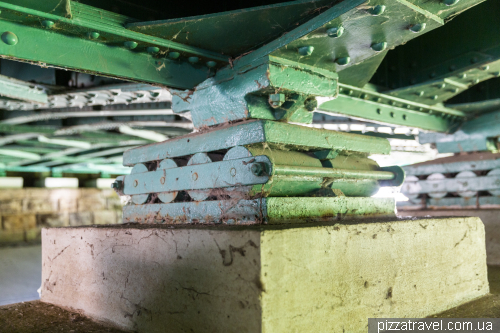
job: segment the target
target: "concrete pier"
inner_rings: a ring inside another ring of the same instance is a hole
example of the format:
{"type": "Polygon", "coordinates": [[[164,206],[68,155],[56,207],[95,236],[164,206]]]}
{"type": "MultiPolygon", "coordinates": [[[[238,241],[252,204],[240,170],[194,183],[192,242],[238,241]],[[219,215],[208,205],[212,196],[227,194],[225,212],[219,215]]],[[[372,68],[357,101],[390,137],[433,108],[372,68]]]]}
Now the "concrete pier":
{"type": "Polygon", "coordinates": [[[78,310],[97,320],[109,322],[122,328],[143,332],[366,332],[368,317],[422,317],[441,312],[487,294],[489,290],[487,274],[483,224],[479,218],[437,218],[349,224],[238,227],[129,225],[46,229],[42,230],[43,244],[42,301],[78,310]]]}

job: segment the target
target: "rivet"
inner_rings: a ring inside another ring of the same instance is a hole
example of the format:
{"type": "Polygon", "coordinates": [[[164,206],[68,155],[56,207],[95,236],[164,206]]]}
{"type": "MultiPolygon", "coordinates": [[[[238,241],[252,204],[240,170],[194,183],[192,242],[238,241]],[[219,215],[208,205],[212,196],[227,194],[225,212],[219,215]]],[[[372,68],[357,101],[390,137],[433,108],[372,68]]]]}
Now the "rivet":
{"type": "Polygon", "coordinates": [[[160,180],[160,182],[162,185],[165,184],[165,177],[161,177],[160,180]]]}
{"type": "Polygon", "coordinates": [[[438,89],[444,89],[446,85],[445,83],[441,83],[436,86],[438,89]]]}
{"type": "Polygon", "coordinates": [[[174,59],[178,59],[180,57],[180,53],[175,51],[171,52],[168,55],[169,58],[174,59]]]}
{"type": "Polygon", "coordinates": [[[370,9],[369,10],[370,14],[374,16],[382,15],[381,14],[385,12],[386,6],[384,5],[376,5],[376,6],[370,9]]]}
{"type": "Polygon", "coordinates": [[[212,68],[216,66],[218,64],[214,61],[209,61],[207,62],[206,63],[207,67],[212,68]]]}
{"type": "Polygon", "coordinates": [[[336,38],[342,36],[342,35],[344,31],[344,27],[342,26],[338,26],[340,27],[335,27],[331,28],[326,31],[328,36],[332,38],[336,38]]]}
{"type": "Polygon", "coordinates": [[[147,47],[146,51],[149,53],[157,53],[161,50],[158,47],[150,46],[151,47],[147,47]]]}
{"type": "Polygon", "coordinates": [[[414,32],[415,33],[419,33],[423,31],[426,27],[426,23],[419,23],[410,27],[410,31],[414,32]]]}
{"type": "Polygon", "coordinates": [[[413,107],[410,105],[406,105],[407,110],[408,109],[411,109],[413,107]]]}
{"type": "Polygon", "coordinates": [[[8,32],[4,32],[1,37],[3,42],[9,45],[16,45],[18,42],[18,38],[14,33],[7,31],[8,32]]]}
{"type": "Polygon", "coordinates": [[[138,180],[134,180],[133,186],[136,187],[138,186],[138,180]]]}
{"type": "Polygon", "coordinates": [[[475,79],[470,82],[473,84],[477,84],[481,81],[479,79],[475,79]]]}
{"type": "Polygon", "coordinates": [[[450,6],[454,5],[460,1],[458,0],[443,0],[443,3],[448,6],[450,6]]]}
{"type": "Polygon", "coordinates": [[[379,52],[384,51],[387,47],[387,42],[381,42],[379,43],[375,43],[371,45],[371,47],[374,51],[379,52]]]}
{"type": "Polygon", "coordinates": [[[129,49],[133,49],[137,47],[138,45],[139,44],[133,41],[126,41],[125,43],[124,41],[124,46],[129,49]]]}
{"type": "Polygon", "coordinates": [[[46,27],[44,28],[49,28],[49,29],[53,27],[55,23],[53,21],[49,20],[45,20],[43,21],[42,22],[42,26],[46,27]]]}
{"type": "Polygon", "coordinates": [[[198,178],[198,175],[195,171],[195,173],[193,173],[192,178],[195,182],[198,178]]]}
{"type": "Polygon", "coordinates": [[[189,56],[188,61],[193,64],[198,63],[199,59],[198,57],[194,56],[191,57],[190,58],[189,56]]]}
{"type": "Polygon", "coordinates": [[[88,36],[90,37],[88,38],[95,39],[99,38],[100,34],[97,32],[89,32],[88,36]]]}
{"type": "Polygon", "coordinates": [[[231,168],[230,171],[230,175],[234,177],[236,174],[236,169],[235,168],[231,168]]]}
{"type": "Polygon", "coordinates": [[[298,53],[302,56],[308,56],[312,55],[313,51],[314,51],[314,47],[312,46],[303,46],[305,47],[301,47],[298,49],[298,53]]]}
{"type": "Polygon", "coordinates": [[[335,61],[338,65],[344,66],[348,64],[349,64],[350,61],[350,57],[348,56],[346,57],[337,58],[335,61]]]}
{"type": "Polygon", "coordinates": [[[466,73],[463,73],[457,76],[459,77],[457,78],[461,79],[465,79],[467,77],[466,73]]]}
{"type": "Polygon", "coordinates": [[[150,96],[156,98],[160,96],[160,92],[152,91],[150,92],[150,96]]]}
{"type": "Polygon", "coordinates": [[[420,92],[416,92],[416,95],[420,97],[422,97],[424,95],[424,91],[418,91],[420,92]]]}
{"type": "Polygon", "coordinates": [[[430,97],[430,99],[435,100],[439,99],[438,98],[438,95],[434,95],[430,97]]]}
{"type": "Polygon", "coordinates": [[[484,66],[480,68],[484,71],[490,70],[488,69],[491,68],[487,65],[484,66]]]}
{"type": "Polygon", "coordinates": [[[454,89],[450,89],[450,92],[454,93],[458,93],[459,91],[459,89],[457,88],[452,88],[454,89]]]}
{"type": "Polygon", "coordinates": [[[379,98],[375,98],[375,101],[379,103],[382,101],[382,98],[378,97],[379,98]]]}
{"type": "Polygon", "coordinates": [[[364,94],[361,94],[359,98],[362,99],[366,99],[368,96],[367,95],[363,93],[364,94]]]}
{"type": "Polygon", "coordinates": [[[500,75],[500,71],[496,71],[498,72],[493,72],[492,75],[496,76],[494,77],[499,77],[500,75]]]}

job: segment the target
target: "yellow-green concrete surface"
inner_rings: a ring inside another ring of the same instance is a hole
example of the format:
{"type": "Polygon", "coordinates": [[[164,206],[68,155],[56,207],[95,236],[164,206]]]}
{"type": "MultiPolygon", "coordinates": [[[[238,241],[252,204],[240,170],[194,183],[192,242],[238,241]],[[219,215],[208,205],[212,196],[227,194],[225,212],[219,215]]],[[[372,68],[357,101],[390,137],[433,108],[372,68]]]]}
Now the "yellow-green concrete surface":
{"type": "Polygon", "coordinates": [[[311,225],[237,227],[225,226],[166,226],[132,225],[43,229],[43,235],[42,301],[77,310],[94,319],[107,322],[124,329],[142,332],[366,332],[368,317],[424,317],[441,312],[488,294],[484,228],[480,219],[471,217],[457,217],[311,225]]]}

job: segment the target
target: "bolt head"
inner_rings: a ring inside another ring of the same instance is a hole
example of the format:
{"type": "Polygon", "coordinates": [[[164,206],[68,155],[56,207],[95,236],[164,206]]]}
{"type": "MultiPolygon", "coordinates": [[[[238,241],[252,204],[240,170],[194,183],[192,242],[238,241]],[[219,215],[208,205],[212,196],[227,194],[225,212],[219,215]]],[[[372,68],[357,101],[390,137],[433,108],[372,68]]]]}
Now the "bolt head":
{"type": "Polygon", "coordinates": [[[42,21],[42,26],[46,28],[50,28],[49,29],[53,27],[55,23],[53,21],[49,20],[46,20],[42,21]]]}
{"type": "Polygon", "coordinates": [[[133,41],[126,41],[125,43],[124,41],[124,46],[129,49],[135,49],[138,45],[138,43],[133,41]]]}
{"type": "Polygon", "coordinates": [[[384,13],[386,9],[386,6],[384,5],[376,5],[376,6],[371,8],[369,11],[371,15],[376,16],[380,15],[384,13]]]}
{"type": "Polygon", "coordinates": [[[90,31],[89,36],[91,39],[96,39],[100,37],[100,34],[97,32],[91,32],[90,31]]]}
{"type": "Polygon", "coordinates": [[[344,27],[342,26],[337,26],[339,27],[334,27],[329,29],[326,31],[328,36],[332,38],[337,38],[343,35],[344,31],[344,27]]]}
{"type": "Polygon", "coordinates": [[[298,49],[298,53],[302,56],[308,56],[312,55],[313,51],[314,51],[314,47],[312,46],[303,46],[305,47],[301,47],[298,49]]]}
{"type": "Polygon", "coordinates": [[[161,50],[157,47],[152,46],[148,47],[147,47],[146,51],[149,53],[157,53],[161,50]]]}
{"type": "Polygon", "coordinates": [[[448,6],[451,6],[456,4],[460,1],[458,0],[443,0],[443,3],[448,6]]]}
{"type": "Polygon", "coordinates": [[[175,51],[173,52],[169,52],[168,57],[171,59],[178,59],[180,57],[180,53],[179,52],[175,52],[175,51]]]}
{"type": "Polygon", "coordinates": [[[350,63],[350,57],[349,56],[345,57],[337,58],[335,61],[338,65],[343,66],[344,66],[350,63]]]}
{"type": "Polygon", "coordinates": [[[379,52],[383,51],[387,48],[388,44],[387,42],[382,42],[378,43],[375,43],[371,45],[371,47],[374,51],[379,52]]]}
{"type": "Polygon", "coordinates": [[[410,27],[410,31],[414,32],[415,33],[419,33],[426,29],[426,23],[417,23],[410,27]]]}
{"type": "Polygon", "coordinates": [[[2,41],[8,45],[16,45],[18,42],[18,38],[14,33],[7,31],[8,32],[4,32],[1,37],[2,41]]]}
{"type": "Polygon", "coordinates": [[[218,64],[214,61],[209,61],[207,62],[206,63],[207,67],[212,68],[216,66],[218,64]]]}
{"type": "Polygon", "coordinates": [[[256,176],[261,176],[263,175],[265,171],[265,167],[263,163],[261,162],[256,162],[258,163],[254,163],[251,167],[251,172],[256,176]]]}
{"type": "Polygon", "coordinates": [[[193,57],[189,57],[188,60],[190,63],[195,64],[199,62],[199,58],[195,56],[191,56],[193,57]]]}

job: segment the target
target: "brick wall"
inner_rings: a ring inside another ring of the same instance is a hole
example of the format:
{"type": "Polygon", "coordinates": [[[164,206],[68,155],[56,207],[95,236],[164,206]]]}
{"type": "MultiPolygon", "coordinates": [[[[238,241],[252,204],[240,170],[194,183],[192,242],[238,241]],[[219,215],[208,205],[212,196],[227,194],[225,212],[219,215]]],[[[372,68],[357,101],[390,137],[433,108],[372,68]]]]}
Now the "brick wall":
{"type": "Polygon", "coordinates": [[[119,198],[113,190],[106,190],[91,188],[67,189],[23,188],[25,189],[0,190],[0,244],[30,242],[39,241],[41,227],[73,226],[97,224],[111,224],[120,223],[122,219],[122,206],[119,198]]]}

